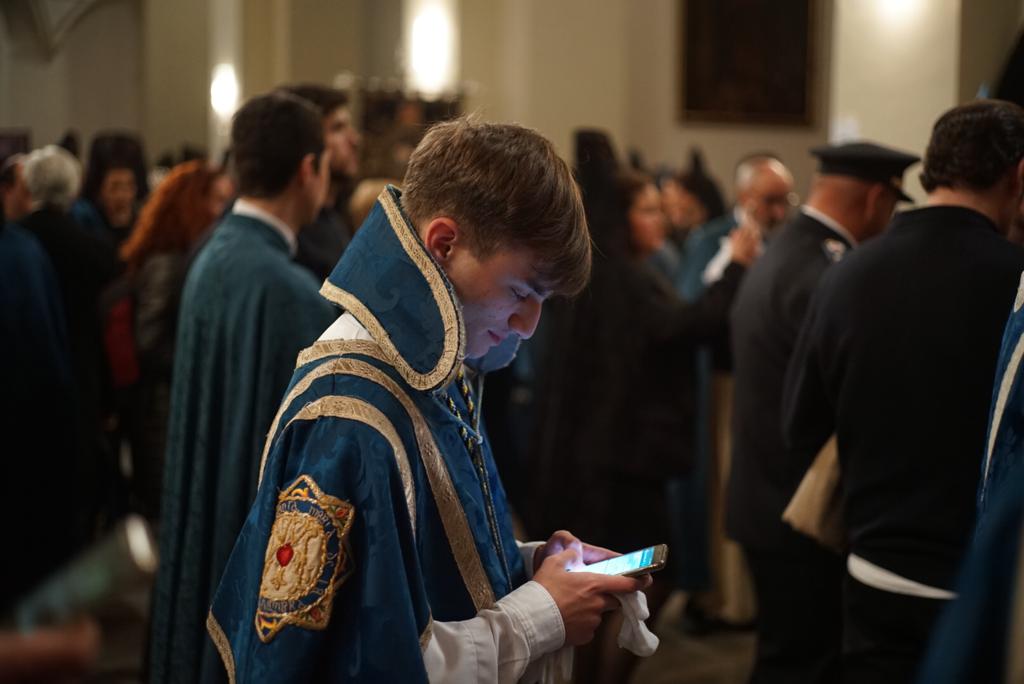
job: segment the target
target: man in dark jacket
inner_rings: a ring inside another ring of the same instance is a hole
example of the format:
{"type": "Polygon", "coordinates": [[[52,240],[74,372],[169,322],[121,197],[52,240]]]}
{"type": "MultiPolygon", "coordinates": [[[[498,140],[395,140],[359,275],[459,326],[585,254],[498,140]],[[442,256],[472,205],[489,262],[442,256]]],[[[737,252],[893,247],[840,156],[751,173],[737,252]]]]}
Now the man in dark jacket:
{"type": "Polygon", "coordinates": [[[764,256],[752,267],[737,296],[731,322],[735,385],[732,431],[732,467],[727,504],[727,532],[742,545],[754,580],[758,603],[758,648],[753,680],[760,682],[835,682],[840,652],[842,558],[790,529],[780,518],[809,463],[790,461],[783,442],[780,408],[785,373],[812,293],[825,270],[859,244],[883,232],[898,200],[908,200],[900,188],[903,171],[919,158],[869,143],[853,143],[812,149],[821,162],[806,204],[769,244],[764,256]]]}
{"type": "Polygon", "coordinates": [[[783,405],[785,435],[792,462],[808,462],[834,432],[837,439],[849,552],[844,583],[843,660],[844,682],[910,682],[936,616],[953,596],[954,576],[969,539],[975,515],[975,495],[984,447],[989,401],[1002,334],[1024,265],[1024,250],[1006,241],[1004,234],[1017,213],[1024,184],[1024,110],[1010,103],[988,100],[956,107],[938,118],[926,153],[922,183],[929,196],[926,207],[897,215],[886,234],[828,270],[814,295],[787,374],[783,405]]]}

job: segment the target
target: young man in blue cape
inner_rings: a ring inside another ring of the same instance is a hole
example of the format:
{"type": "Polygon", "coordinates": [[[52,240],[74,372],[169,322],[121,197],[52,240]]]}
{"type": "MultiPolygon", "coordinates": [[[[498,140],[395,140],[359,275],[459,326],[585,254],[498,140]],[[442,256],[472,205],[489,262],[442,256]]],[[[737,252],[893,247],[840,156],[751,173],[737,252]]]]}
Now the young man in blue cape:
{"type": "MultiPolygon", "coordinates": [[[[536,679],[546,654],[590,640],[603,612],[619,605],[612,595],[636,591],[647,581],[565,570],[613,555],[560,531],[544,544],[521,545],[514,537],[506,500],[479,417],[483,372],[511,358],[518,340],[532,335],[548,295],[579,293],[590,275],[590,243],[579,192],[568,167],[544,138],[522,127],[458,120],[433,127],[412,156],[402,191],[388,186],[320,293],[346,311],[298,360],[296,371],[270,430],[263,454],[260,488],[214,599],[207,625],[231,682],[423,682],[514,681],[536,679]]],[[[566,481],[565,496],[585,496],[566,481]]]]}

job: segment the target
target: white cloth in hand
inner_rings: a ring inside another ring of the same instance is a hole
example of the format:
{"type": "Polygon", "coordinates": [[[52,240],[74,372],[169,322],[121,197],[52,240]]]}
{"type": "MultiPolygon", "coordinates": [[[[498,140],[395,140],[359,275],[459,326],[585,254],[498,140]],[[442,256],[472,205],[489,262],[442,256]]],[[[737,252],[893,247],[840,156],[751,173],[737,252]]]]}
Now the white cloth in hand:
{"type": "Polygon", "coordinates": [[[644,621],[649,617],[649,611],[645,594],[639,591],[630,593],[614,595],[621,602],[623,614],[623,620],[618,637],[619,646],[628,650],[638,656],[647,657],[655,652],[659,644],[659,639],[648,628],[644,621]]]}
{"type": "MultiPolygon", "coordinates": [[[[649,617],[646,595],[638,591],[630,593],[614,595],[622,606],[623,620],[618,637],[618,645],[641,657],[648,657],[655,652],[659,644],[659,639],[648,628],[644,621],[649,617]]],[[[566,645],[557,651],[544,656],[540,662],[540,675],[537,681],[541,684],[563,684],[571,680],[574,660],[574,647],[566,645]]]]}

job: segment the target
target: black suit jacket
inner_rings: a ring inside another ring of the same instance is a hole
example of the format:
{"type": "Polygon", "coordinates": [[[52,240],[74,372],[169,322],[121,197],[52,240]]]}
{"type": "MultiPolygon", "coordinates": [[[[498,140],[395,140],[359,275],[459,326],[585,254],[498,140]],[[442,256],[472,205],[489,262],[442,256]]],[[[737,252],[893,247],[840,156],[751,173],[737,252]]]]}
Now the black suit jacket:
{"type": "Polygon", "coordinates": [[[769,244],[765,253],[752,267],[740,289],[731,316],[732,345],[735,389],[732,422],[732,463],[727,495],[727,529],[730,536],[748,547],[767,549],[800,543],[791,529],[781,521],[781,515],[810,463],[804,454],[797,458],[787,457],[782,433],[781,404],[785,374],[812,294],[825,270],[851,247],[846,238],[817,220],[801,212],[793,218],[769,244]]]}
{"type": "Polygon", "coordinates": [[[849,256],[825,274],[811,303],[787,377],[783,408],[788,451],[793,462],[809,459],[833,431],[837,434],[846,520],[852,553],[900,575],[936,587],[949,588],[973,527],[976,491],[1000,341],[1024,265],[1024,249],[1007,242],[988,218],[966,207],[936,206],[905,212],[895,217],[887,233],[849,256]]]}

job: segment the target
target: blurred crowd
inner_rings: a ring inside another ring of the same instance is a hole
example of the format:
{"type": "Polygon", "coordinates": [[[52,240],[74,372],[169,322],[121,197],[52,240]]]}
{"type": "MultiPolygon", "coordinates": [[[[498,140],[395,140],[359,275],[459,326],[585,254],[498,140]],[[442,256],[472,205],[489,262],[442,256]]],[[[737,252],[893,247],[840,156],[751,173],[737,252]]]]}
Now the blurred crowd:
{"type": "MultiPolygon", "coordinates": [[[[687,597],[678,629],[696,640],[714,632],[756,631],[759,643],[751,682],[911,681],[925,662],[927,681],[971,681],[965,644],[927,647],[943,611],[979,585],[993,586],[982,554],[1007,552],[975,531],[977,486],[993,471],[1012,494],[1015,471],[990,468],[994,455],[1019,460],[1019,442],[1005,431],[1021,414],[1013,391],[1019,352],[1010,320],[1024,259],[1018,240],[1024,177],[1024,111],[1003,102],[986,101],[953,109],[937,122],[923,164],[927,206],[900,211],[903,175],[919,157],[863,141],[814,149],[820,170],[809,188],[797,188],[785,160],[765,149],[739,158],[725,186],[709,174],[700,149],[673,151],[681,166],[652,168],[598,130],[577,130],[572,164],[583,198],[595,257],[591,280],[578,298],[554,300],[511,366],[488,374],[484,422],[522,539],[566,528],[587,542],[624,552],[666,542],[670,561],[646,591],[652,617],[680,590],[687,597]],[[821,532],[822,517],[841,510],[842,529],[821,532]],[[965,558],[976,574],[957,584],[965,558]],[[782,521],[793,507],[809,524],[782,521]],[[798,488],[820,501],[795,500],[798,488]]],[[[0,611],[7,616],[130,515],[142,516],[162,552],[156,591],[138,629],[146,633],[152,611],[158,633],[138,656],[134,675],[154,681],[190,681],[204,650],[206,610],[256,490],[260,451],[298,351],[317,337],[262,320],[247,328],[287,359],[282,379],[256,385],[235,424],[253,426],[231,448],[204,444],[205,458],[230,460],[232,471],[203,462],[183,467],[175,455],[223,405],[196,405],[175,422],[176,385],[206,371],[175,356],[179,343],[202,349],[202,326],[180,330],[186,279],[237,198],[232,151],[213,164],[194,148],[150,166],[138,135],[108,131],[94,137],[84,158],[76,136],[1,161],[0,273],[5,367],[0,413],[4,434],[7,562],[0,611]]],[[[390,180],[360,176],[362,140],[344,92],[306,83],[280,89],[316,108],[329,164],[327,187],[305,214],[290,258],[317,288],[329,275],[390,180]]],[[[627,682],[636,658],[615,646],[619,626],[612,619],[577,659],[576,682],[627,682]]],[[[94,625],[73,623],[70,669],[91,667],[101,646],[94,625]]],[[[0,681],[47,681],[48,673],[12,661],[0,667],[0,681]]],[[[972,625],[997,639],[1012,627],[1012,615],[989,619],[984,614],[972,625]]],[[[994,490],[986,492],[1014,522],[1019,530],[1019,513],[994,490]]],[[[1000,561],[1006,588],[1020,562],[1014,554],[1000,561]]],[[[0,644],[0,661],[27,651],[16,641],[0,644]]],[[[320,331],[338,314],[309,310],[320,331]]],[[[220,296],[213,285],[191,299],[220,296]]],[[[1002,663],[1006,648],[984,655],[1002,663]]]]}

